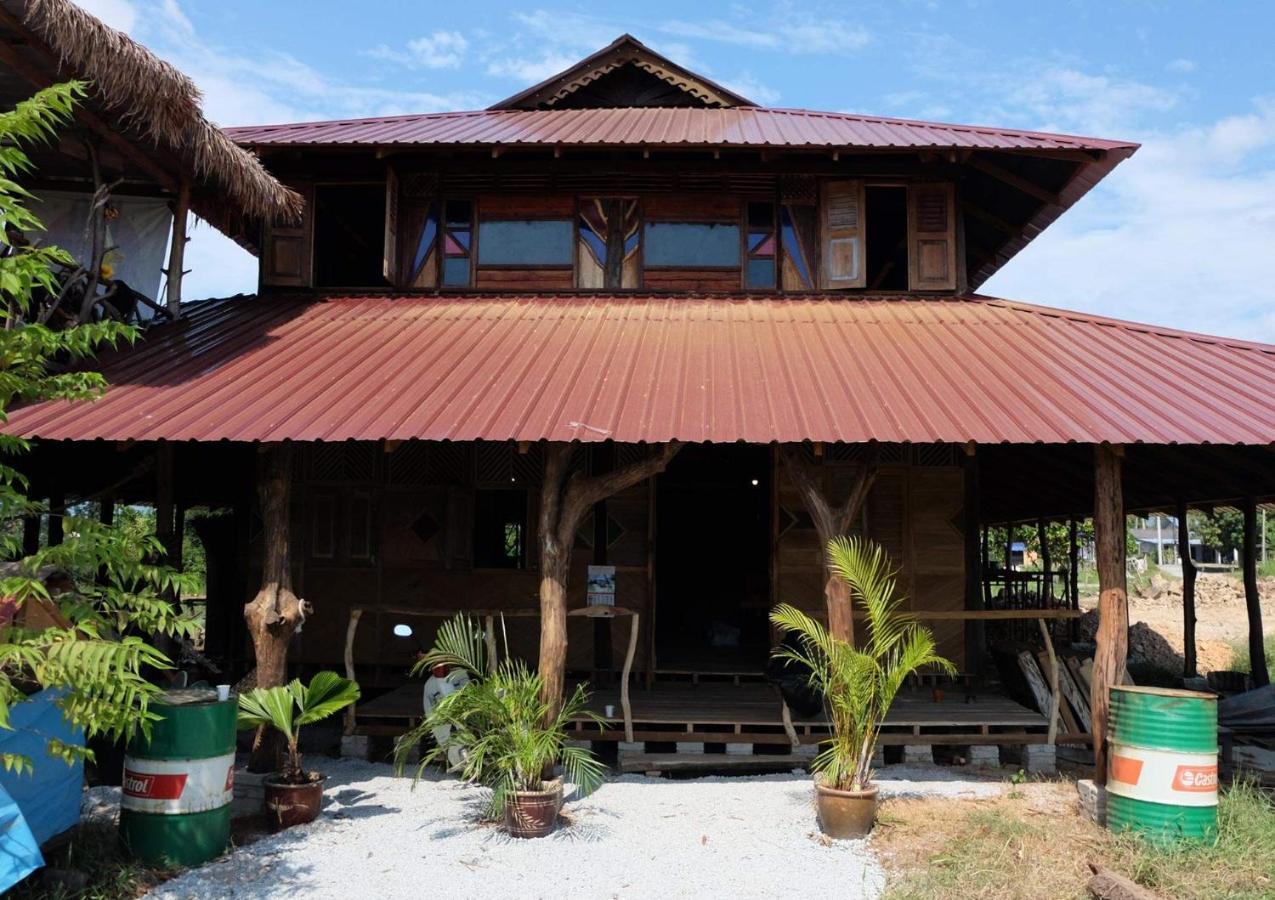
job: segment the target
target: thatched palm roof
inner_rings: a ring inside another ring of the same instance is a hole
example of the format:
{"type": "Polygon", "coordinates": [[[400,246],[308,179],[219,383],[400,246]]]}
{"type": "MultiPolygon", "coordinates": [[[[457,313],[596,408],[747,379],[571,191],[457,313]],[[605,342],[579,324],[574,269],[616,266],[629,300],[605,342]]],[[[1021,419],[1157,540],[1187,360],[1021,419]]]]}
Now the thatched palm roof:
{"type": "Polygon", "coordinates": [[[181,175],[192,178],[192,211],[232,236],[241,239],[254,232],[253,223],[269,218],[295,220],[300,214],[304,200],[270,175],[254,155],[236,144],[202,115],[200,91],[189,77],[125,34],[108,26],[68,0],[4,0],[6,24],[28,29],[33,39],[28,42],[29,49],[52,57],[56,80],[75,78],[89,81],[91,102],[133,142],[175,166],[181,175]]]}

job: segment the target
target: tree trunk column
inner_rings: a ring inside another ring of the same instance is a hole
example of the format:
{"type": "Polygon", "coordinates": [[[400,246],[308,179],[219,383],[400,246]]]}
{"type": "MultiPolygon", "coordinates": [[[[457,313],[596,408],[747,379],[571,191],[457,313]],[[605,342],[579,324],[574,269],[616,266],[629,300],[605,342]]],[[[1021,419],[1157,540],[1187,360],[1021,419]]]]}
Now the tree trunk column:
{"type": "Polygon", "coordinates": [[[1103,444],[1095,447],[1095,479],[1094,526],[1099,588],[1099,621],[1090,700],[1091,704],[1095,762],[1095,782],[1105,785],[1107,776],[1107,754],[1106,741],[1108,725],[1109,688],[1120,681],[1126,665],[1129,621],[1126,576],[1126,531],[1121,482],[1122,447],[1103,444]]]}
{"type": "Polygon", "coordinates": [[[1243,577],[1249,629],[1249,645],[1252,679],[1254,687],[1262,687],[1270,682],[1265,654],[1262,616],[1257,578],[1257,514],[1255,498],[1247,495],[1243,500],[1243,540],[1242,557],[1243,577]]]}
{"type": "MultiPolygon", "coordinates": [[[[286,679],[287,652],[291,638],[311,611],[310,605],[296,596],[292,589],[290,547],[290,494],[293,452],[288,444],[280,444],[263,448],[260,462],[258,490],[263,529],[264,548],[261,587],[252,601],[245,605],[244,615],[253,644],[256,664],[255,675],[244,680],[251,686],[271,687],[283,684],[286,679]]],[[[273,740],[258,740],[249,764],[250,771],[271,771],[275,769],[277,748],[273,740]]]]}

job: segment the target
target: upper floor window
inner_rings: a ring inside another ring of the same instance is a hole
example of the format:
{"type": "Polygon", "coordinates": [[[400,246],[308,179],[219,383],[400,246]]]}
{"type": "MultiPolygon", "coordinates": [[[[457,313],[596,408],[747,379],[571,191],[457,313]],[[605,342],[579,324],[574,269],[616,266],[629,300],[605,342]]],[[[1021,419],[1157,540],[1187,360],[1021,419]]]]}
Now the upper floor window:
{"type": "Polygon", "coordinates": [[[752,289],[773,289],[776,285],[776,269],[777,249],[775,207],[774,202],[750,201],[747,205],[747,237],[745,275],[745,287],[752,289]]]}
{"type": "Polygon", "coordinates": [[[483,266],[569,266],[572,262],[572,223],[568,220],[508,220],[485,220],[480,223],[478,233],[478,265],[483,266]]]}
{"type": "Polygon", "coordinates": [[[313,241],[314,245],[314,285],[321,288],[382,287],[387,284],[384,273],[384,236],[386,213],[386,190],[384,184],[349,184],[345,185],[317,185],[314,191],[313,241]]]}
{"type": "Polygon", "coordinates": [[[657,222],[646,223],[644,239],[645,265],[653,266],[697,268],[718,267],[740,267],[740,232],[738,224],[730,223],[657,222]]]}
{"type": "Polygon", "coordinates": [[[472,282],[472,264],[474,204],[469,200],[449,199],[444,202],[444,217],[442,237],[442,285],[452,287],[468,287],[472,282]]]}
{"type": "Polygon", "coordinates": [[[527,566],[527,492],[523,489],[480,489],[475,494],[474,535],[474,565],[480,568],[498,568],[521,569],[527,566]]]}

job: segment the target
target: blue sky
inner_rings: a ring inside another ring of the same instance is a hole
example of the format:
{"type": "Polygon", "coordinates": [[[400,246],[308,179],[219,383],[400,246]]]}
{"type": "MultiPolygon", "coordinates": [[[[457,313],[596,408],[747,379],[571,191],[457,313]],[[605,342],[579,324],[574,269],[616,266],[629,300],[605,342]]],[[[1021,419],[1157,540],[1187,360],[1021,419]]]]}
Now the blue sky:
{"type": "MultiPolygon", "coordinates": [[[[987,293],[1183,328],[1275,342],[1275,69],[1268,41],[1275,32],[1275,4],[1256,2],[1001,2],[787,3],[761,4],[660,2],[576,5],[529,4],[206,0],[81,0],[81,4],[191,74],[204,92],[206,112],[216,123],[228,125],[477,108],[513,93],[603,46],[623,31],[761,103],[1048,130],[1139,140],[1144,148],[984,286],[987,293]]],[[[191,240],[188,296],[250,292],[255,286],[255,261],[203,225],[191,240]]]]}

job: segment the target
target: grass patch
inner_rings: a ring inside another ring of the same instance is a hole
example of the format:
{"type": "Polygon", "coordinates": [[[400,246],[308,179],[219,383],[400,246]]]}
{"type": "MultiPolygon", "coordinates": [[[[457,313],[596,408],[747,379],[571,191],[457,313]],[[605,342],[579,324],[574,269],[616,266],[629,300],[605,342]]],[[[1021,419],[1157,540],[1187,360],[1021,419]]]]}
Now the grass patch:
{"type": "Polygon", "coordinates": [[[90,822],[82,825],[70,842],[46,855],[46,867],[35,872],[5,895],[10,900],[120,900],[140,897],[175,873],[150,869],[126,855],[120,843],[118,827],[112,822],[90,822]]]}
{"type": "MultiPolygon", "coordinates": [[[[1232,642],[1233,653],[1231,666],[1231,670],[1252,674],[1252,665],[1247,640],[1232,642]]],[[[1268,673],[1275,672],[1271,666],[1275,666],[1275,634],[1267,634],[1264,638],[1264,646],[1268,673]]]]}
{"type": "Polygon", "coordinates": [[[969,801],[941,800],[887,801],[873,843],[889,873],[886,896],[891,900],[959,898],[1085,898],[1090,861],[1112,868],[1169,898],[1269,898],[1275,895],[1275,811],[1269,797],[1250,784],[1239,784],[1223,794],[1219,811],[1220,834],[1216,845],[1159,850],[1131,835],[1115,836],[1082,818],[1074,786],[1069,783],[1029,784],[1014,797],[969,801]]]}

